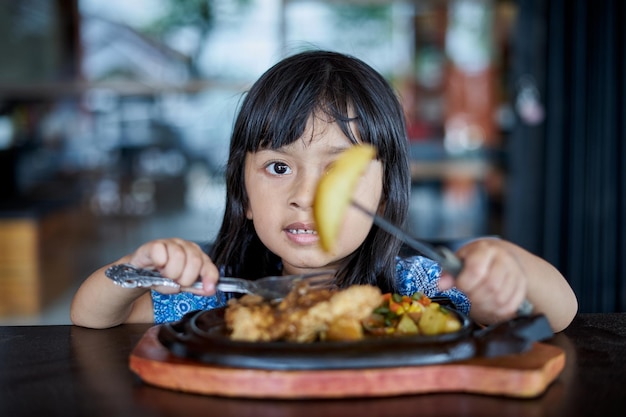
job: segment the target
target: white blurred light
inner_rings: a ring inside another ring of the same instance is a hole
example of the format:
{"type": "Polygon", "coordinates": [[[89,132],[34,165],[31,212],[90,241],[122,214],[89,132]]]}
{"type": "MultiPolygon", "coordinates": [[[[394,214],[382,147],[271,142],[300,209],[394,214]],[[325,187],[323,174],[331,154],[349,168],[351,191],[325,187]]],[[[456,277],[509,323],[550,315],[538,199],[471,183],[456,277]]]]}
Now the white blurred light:
{"type": "Polygon", "coordinates": [[[7,149],[11,145],[13,138],[14,129],[13,128],[13,124],[11,120],[8,116],[0,116],[0,149],[7,149]]]}

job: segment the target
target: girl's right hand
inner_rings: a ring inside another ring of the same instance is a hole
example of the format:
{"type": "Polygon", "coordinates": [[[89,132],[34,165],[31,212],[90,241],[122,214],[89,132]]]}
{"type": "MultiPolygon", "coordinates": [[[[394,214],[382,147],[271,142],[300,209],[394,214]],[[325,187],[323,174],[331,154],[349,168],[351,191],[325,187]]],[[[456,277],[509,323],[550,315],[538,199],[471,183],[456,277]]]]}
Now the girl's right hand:
{"type": "MultiPolygon", "coordinates": [[[[191,290],[199,295],[211,295],[215,293],[219,272],[217,268],[209,257],[196,243],[177,238],[170,238],[150,241],[142,245],[130,255],[129,263],[138,267],[156,270],[164,276],[173,280],[182,286],[189,286],[200,279],[203,284],[202,290],[191,290]]],[[[153,289],[163,293],[174,293],[179,291],[174,288],[161,286],[153,289]]]]}

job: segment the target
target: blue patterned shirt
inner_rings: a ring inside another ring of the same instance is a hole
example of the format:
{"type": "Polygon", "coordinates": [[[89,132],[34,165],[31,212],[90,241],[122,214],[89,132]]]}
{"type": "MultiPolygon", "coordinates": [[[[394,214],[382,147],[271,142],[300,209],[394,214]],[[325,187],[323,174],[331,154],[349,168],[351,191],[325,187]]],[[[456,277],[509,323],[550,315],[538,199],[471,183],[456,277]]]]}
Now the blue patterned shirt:
{"type": "MultiPolygon", "coordinates": [[[[437,285],[441,270],[439,264],[427,258],[419,256],[413,256],[406,258],[397,258],[396,269],[396,275],[398,292],[403,295],[411,295],[416,292],[420,291],[430,297],[439,296],[447,296],[459,311],[469,314],[470,302],[466,295],[455,288],[443,292],[438,289],[437,285]]],[[[218,291],[214,296],[200,296],[189,293],[162,294],[152,290],[152,297],[155,323],[159,324],[178,320],[186,313],[196,310],[206,310],[225,306],[231,295],[218,291]]]]}

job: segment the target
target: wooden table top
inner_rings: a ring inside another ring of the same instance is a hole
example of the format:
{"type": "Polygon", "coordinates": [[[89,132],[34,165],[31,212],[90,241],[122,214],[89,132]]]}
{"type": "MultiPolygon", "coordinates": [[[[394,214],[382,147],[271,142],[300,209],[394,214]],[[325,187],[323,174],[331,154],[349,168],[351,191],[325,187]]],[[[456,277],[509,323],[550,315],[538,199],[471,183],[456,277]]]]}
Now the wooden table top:
{"type": "Polygon", "coordinates": [[[192,417],[197,415],[234,416],[375,416],[456,416],[460,415],[493,416],[624,416],[626,401],[626,313],[579,314],[569,328],[549,341],[565,350],[567,359],[563,372],[541,396],[529,400],[483,395],[456,393],[426,394],[378,398],[289,400],[236,399],[185,393],[149,386],[129,370],[129,355],[152,325],[124,325],[105,330],[94,330],[71,326],[14,326],[0,327],[0,415],[5,416],[149,416],[181,416],[192,417]]]}

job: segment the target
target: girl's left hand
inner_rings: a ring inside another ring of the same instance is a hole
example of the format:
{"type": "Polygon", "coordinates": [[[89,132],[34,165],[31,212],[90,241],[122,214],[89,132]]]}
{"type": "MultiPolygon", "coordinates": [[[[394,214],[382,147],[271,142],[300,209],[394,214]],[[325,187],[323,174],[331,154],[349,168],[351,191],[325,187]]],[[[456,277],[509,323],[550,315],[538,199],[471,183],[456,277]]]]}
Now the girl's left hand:
{"type": "Polygon", "coordinates": [[[490,324],[512,318],[523,301],[527,297],[528,285],[527,275],[523,266],[508,242],[498,239],[489,238],[474,241],[459,249],[457,255],[464,261],[464,267],[456,279],[448,274],[442,274],[439,284],[440,289],[445,290],[455,286],[467,295],[471,302],[471,317],[480,323],[490,324]]]}

